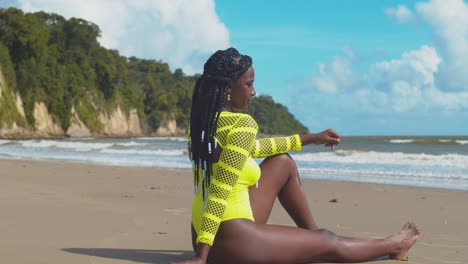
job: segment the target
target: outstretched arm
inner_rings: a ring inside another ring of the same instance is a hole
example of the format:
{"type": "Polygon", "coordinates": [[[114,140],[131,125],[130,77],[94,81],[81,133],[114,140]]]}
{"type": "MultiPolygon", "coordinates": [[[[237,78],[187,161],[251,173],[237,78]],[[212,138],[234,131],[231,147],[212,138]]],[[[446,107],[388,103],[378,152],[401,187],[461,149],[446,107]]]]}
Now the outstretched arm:
{"type": "Polygon", "coordinates": [[[265,138],[257,139],[253,148],[252,147],[251,156],[255,158],[260,158],[267,157],[279,154],[285,153],[292,150],[301,150],[303,145],[314,144],[325,144],[326,147],[330,147],[334,148],[335,145],[339,144],[340,140],[340,136],[336,132],[331,129],[328,129],[322,132],[313,134],[304,134],[298,135],[298,134],[286,137],[279,137],[265,138]]]}
{"type": "Polygon", "coordinates": [[[279,137],[265,138],[257,139],[253,148],[250,154],[253,158],[262,158],[284,153],[293,150],[301,150],[302,144],[299,136],[300,135],[296,134],[291,136],[285,137],[279,137]]]}

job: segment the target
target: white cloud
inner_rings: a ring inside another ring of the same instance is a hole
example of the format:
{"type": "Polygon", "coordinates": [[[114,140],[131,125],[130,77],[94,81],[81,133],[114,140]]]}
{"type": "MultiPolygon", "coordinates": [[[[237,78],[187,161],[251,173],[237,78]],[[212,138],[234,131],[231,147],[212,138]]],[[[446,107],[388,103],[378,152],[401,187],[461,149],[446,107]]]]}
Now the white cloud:
{"type": "Polygon", "coordinates": [[[343,89],[349,87],[349,83],[353,77],[353,74],[350,63],[355,57],[354,53],[350,47],[346,47],[342,50],[346,53],[346,57],[335,56],[330,63],[326,64],[319,64],[319,75],[312,78],[311,82],[311,86],[317,89],[322,92],[330,94],[338,93],[339,89],[343,89]]]}
{"type": "MultiPolygon", "coordinates": [[[[438,88],[436,79],[442,59],[433,47],[423,46],[421,48],[404,53],[397,59],[379,62],[372,65],[362,75],[354,74],[352,70],[356,66],[351,56],[336,56],[328,63],[319,65],[319,72],[311,78],[312,87],[323,94],[334,94],[334,99],[340,108],[345,108],[350,111],[358,111],[370,113],[404,113],[416,111],[434,110],[441,111],[456,111],[468,108],[468,91],[448,92],[438,88]]],[[[331,102],[323,102],[328,105],[331,102]]]]}
{"type": "MultiPolygon", "coordinates": [[[[429,89],[435,89],[434,75],[438,72],[438,67],[442,61],[434,48],[427,46],[422,46],[420,49],[407,52],[402,54],[401,58],[388,61],[379,62],[371,65],[364,79],[367,89],[374,91],[381,91],[387,99],[386,101],[381,101],[375,106],[386,108],[392,112],[405,112],[418,108],[426,108],[428,104],[433,107],[441,107],[433,101],[431,97],[427,95],[429,89]]],[[[367,99],[373,101],[372,96],[367,99]]]]}
{"type": "Polygon", "coordinates": [[[382,89],[377,86],[388,84],[391,86],[394,81],[404,81],[409,82],[412,86],[425,87],[434,86],[434,74],[438,72],[438,67],[442,60],[438,55],[434,48],[427,46],[423,46],[418,50],[414,50],[409,52],[403,53],[400,59],[398,59],[387,61],[379,62],[371,66],[369,70],[369,78],[371,85],[377,89],[382,89]]]}
{"type": "Polygon", "coordinates": [[[392,100],[392,104],[391,105],[394,111],[399,112],[404,112],[413,108],[418,105],[419,101],[421,100],[421,96],[422,90],[417,86],[413,86],[406,81],[401,80],[397,80],[391,83],[391,87],[390,96],[392,100]]]}
{"type": "MultiPolygon", "coordinates": [[[[442,106],[445,111],[458,111],[464,109],[468,109],[468,92],[443,92],[438,89],[429,89],[427,92],[427,96],[432,99],[435,104],[442,106]]],[[[459,121],[464,120],[462,116],[459,121]]]]}
{"type": "MultiPolygon", "coordinates": [[[[356,74],[358,60],[355,52],[347,46],[343,51],[345,55],[333,57],[328,63],[320,64],[318,73],[311,78],[312,87],[324,94],[334,94],[337,108],[344,106],[351,111],[359,111],[369,113],[411,113],[429,111],[438,111],[454,113],[458,111],[466,112],[468,108],[468,5],[462,0],[433,0],[426,2],[416,3],[415,14],[405,6],[400,5],[395,8],[389,8],[384,11],[387,15],[401,22],[406,22],[416,19],[427,22],[433,30],[435,42],[433,45],[424,45],[418,49],[403,53],[400,58],[378,62],[373,64],[361,74],[356,74]]],[[[323,102],[329,107],[331,102],[323,102]]]]}
{"type": "Polygon", "coordinates": [[[99,26],[102,32],[100,43],[107,48],[116,49],[126,56],[163,60],[174,68],[181,68],[188,73],[201,72],[203,63],[211,53],[218,49],[229,47],[229,31],[216,14],[214,0],[103,0],[99,1],[87,0],[43,0],[39,1],[29,0],[19,0],[19,7],[28,12],[34,12],[40,10],[57,13],[67,18],[78,17],[93,22],[99,26]]]}
{"type": "Polygon", "coordinates": [[[388,17],[396,19],[399,23],[404,23],[412,21],[416,18],[415,17],[411,10],[406,7],[407,6],[402,5],[398,5],[396,8],[394,7],[389,8],[385,9],[385,13],[388,17]]]}
{"type": "Polygon", "coordinates": [[[449,1],[441,0],[435,0],[428,2],[421,2],[416,5],[417,13],[428,23],[432,26],[435,40],[435,46],[445,60],[440,66],[440,73],[437,77],[437,84],[440,89],[448,91],[468,91],[468,5],[462,0],[453,0],[449,1]]]}

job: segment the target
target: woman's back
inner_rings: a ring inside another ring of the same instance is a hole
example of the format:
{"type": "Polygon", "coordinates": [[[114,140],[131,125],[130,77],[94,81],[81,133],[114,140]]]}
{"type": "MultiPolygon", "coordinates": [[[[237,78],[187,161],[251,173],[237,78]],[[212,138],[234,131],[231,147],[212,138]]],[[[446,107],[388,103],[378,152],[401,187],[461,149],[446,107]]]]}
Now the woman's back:
{"type": "MultiPolygon", "coordinates": [[[[250,153],[255,141],[255,137],[257,133],[257,124],[249,115],[224,111],[220,113],[216,135],[216,146],[214,146],[212,164],[213,175],[207,197],[203,198],[203,192],[196,190],[192,207],[192,223],[200,241],[208,240],[211,243],[215,235],[220,222],[238,218],[254,220],[249,200],[248,187],[255,184],[260,177],[260,169],[256,162],[250,157],[250,153]],[[204,224],[202,227],[202,218],[206,218],[204,224]]],[[[203,177],[203,173],[198,174],[203,177]]]]}

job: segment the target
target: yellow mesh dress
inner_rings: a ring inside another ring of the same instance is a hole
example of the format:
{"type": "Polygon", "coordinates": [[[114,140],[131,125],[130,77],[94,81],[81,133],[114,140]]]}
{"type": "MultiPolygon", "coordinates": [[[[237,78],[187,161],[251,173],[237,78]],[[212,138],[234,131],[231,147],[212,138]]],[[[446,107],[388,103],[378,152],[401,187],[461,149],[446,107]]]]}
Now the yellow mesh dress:
{"type": "Polygon", "coordinates": [[[233,219],[248,219],[254,221],[249,199],[248,187],[257,183],[261,173],[260,168],[252,158],[266,157],[292,150],[301,150],[301,142],[298,135],[286,137],[266,138],[256,140],[258,129],[257,123],[250,115],[239,113],[221,112],[215,137],[222,150],[219,160],[212,164],[213,177],[208,192],[207,200],[203,203],[203,195],[201,191],[195,194],[192,209],[192,223],[197,234],[197,242],[212,245],[221,222],[233,219]]]}

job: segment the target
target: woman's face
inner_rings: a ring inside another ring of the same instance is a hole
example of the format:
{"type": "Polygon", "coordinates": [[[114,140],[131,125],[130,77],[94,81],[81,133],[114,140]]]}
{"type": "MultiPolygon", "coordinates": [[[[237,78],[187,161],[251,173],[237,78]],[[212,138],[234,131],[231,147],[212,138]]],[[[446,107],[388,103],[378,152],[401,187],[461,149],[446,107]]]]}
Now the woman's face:
{"type": "Polygon", "coordinates": [[[231,109],[234,108],[240,109],[247,110],[253,98],[256,94],[253,83],[254,83],[254,77],[255,75],[253,67],[250,67],[240,78],[230,83],[230,88],[227,90],[230,95],[230,99],[227,103],[227,107],[231,109]]]}

